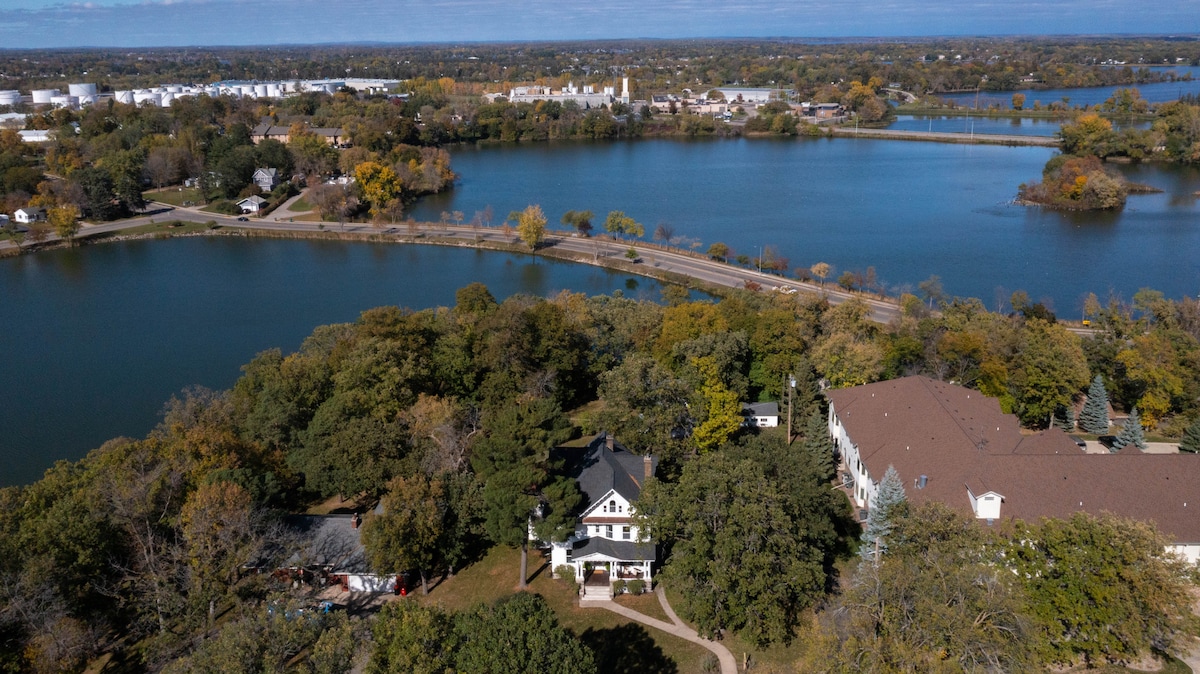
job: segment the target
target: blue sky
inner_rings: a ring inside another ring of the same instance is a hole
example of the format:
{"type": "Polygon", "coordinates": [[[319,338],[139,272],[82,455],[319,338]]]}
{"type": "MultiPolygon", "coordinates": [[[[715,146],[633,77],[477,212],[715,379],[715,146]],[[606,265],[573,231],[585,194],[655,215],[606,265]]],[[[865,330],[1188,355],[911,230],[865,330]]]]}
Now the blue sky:
{"type": "Polygon", "coordinates": [[[356,42],[443,42],[655,37],[838,37],[879,36],[1164,33],[1200,29],[1200,4],[1193,0],[1166,0],[1151,4],[1127,0],[884,0],[874,3],[834,0],[626,0],[585,2],[578,0],[451,0],[447,1],[377,0],[148,0],[141,2],[104,0],[64,3],[53,0],[0,0],[0,47],[169,46],[234,45],[356,42]]]}

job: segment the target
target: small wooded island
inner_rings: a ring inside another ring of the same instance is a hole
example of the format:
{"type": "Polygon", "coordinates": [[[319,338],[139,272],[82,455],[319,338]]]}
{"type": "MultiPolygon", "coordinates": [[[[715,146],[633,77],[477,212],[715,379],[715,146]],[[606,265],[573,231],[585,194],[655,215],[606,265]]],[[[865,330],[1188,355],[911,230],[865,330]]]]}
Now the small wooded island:
{"type": "MultiPolygon", "coordinates": [[[[1017,203],[1067,210],[1115,210],[1123,208],[1130,193],[1150,193],[1160,191],[1153,187],[1129,182],[1119,174],[1104,167],[1104,162],[1110,158],[1118,161],[1139,162],[1148,159],[1159,159],[1167,145],[1179,145],[1175,140],[1169,114],[1162,116],[1148,129],[1126,129],[1120,132],[1114,131],[1111,122],[1095,113],[1083,114],[1074,121],[1063,125],[1058,134],[1062,141],[1062,153],[1051,158],[1044,167],[1041,182],[1023,183],[1018,190],[1017,203]]],[[[1187,161],[1187,153],[1168,153],[1169,160],[1187,161]]],[[[1125,90],[1118,90],[1106,105],[1130,94],[1125,90]]],[[[1131,97],[1138,98],[1135,89],[1131,97]]]]}

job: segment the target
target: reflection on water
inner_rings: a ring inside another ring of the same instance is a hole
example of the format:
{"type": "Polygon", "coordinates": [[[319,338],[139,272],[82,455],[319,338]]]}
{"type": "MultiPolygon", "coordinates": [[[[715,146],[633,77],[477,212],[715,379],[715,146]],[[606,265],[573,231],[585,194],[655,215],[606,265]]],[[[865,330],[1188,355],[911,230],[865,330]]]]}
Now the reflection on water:
{"type": "Polygon", "coordinates": [[[565,289],[593,294],[623,291],[626,296],[658,300],[662,289],[656,281],[610,272],[597,267],[469,249],[327,241],[264,240],[222,237],[112,243],[0,259],[0,286],[5,293],[0,305],[0,394],[0,486],[32,481],[57,458],[75,458],[117,435],[143,436],[151,429],[164,402],[187,385],[229,388],[242,365],[266,348],[294,350],[316,325],[352,321],[365,309],[390,304],[416,309],[453,305],[455,290],[473,281],[484,282],[498,299],[517,293],[551,295],[565,289]]]}

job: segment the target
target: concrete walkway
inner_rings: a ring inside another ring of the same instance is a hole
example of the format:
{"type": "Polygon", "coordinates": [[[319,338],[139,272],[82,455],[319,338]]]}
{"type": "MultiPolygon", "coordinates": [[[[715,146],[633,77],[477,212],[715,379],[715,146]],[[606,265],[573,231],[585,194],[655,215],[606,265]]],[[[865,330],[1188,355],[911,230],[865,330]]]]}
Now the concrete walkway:
{"type": "Polygon", "coordinates": [[[655,591],[662,606],[672,622],[668,623],[625,607],[615,602],[598,602],[585,604],[587,607],[604,608],[629,619],[668,633],[704,647],[716,655],[720,665],[722,674],[737,674],[737,663],[731,652],[722,644],[700,637],[696,631],[682,622],[669,604],[660,585],[655,591]]]}
{"type": "Polygon", "coordinates": [[[302,190],[300,193],[290,198],[269,214],[262,219],[264,220],[276,222],[302,215],[309,215],[311,211],[294,212],[290,209],[294,203],[305,197],[307,190],[302,190]]]}

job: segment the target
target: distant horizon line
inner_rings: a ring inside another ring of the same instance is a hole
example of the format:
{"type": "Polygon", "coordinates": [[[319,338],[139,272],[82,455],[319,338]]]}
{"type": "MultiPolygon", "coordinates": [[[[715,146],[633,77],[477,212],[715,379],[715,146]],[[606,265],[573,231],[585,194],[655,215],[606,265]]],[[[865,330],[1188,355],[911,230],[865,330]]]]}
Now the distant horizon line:
{"type": "Polygon", "coordinates": [[[214,50],[221,49],[254,49],[320,47],[417,47],[471,45],[524,45],[703,41],[716,42],[782,42],[828,44],[923,42],[949,39],[1002,40],[1034,40],[1055,39],[1104,40],[1146,38],[1193,42],[1200,41],[1200,33],[1134,33],[1057,33],[1035,34],[1015,33],[943,34],[894,36],[849,35],[845,36],[731,36],[572,38],[536,40],[479,40],[387,41],[374,40],[354,41],[171,45],[88,45],[65,47],[0,47],[0,52],[84,51],[120,49],[135,50],[188,49],[214,50]]]}

